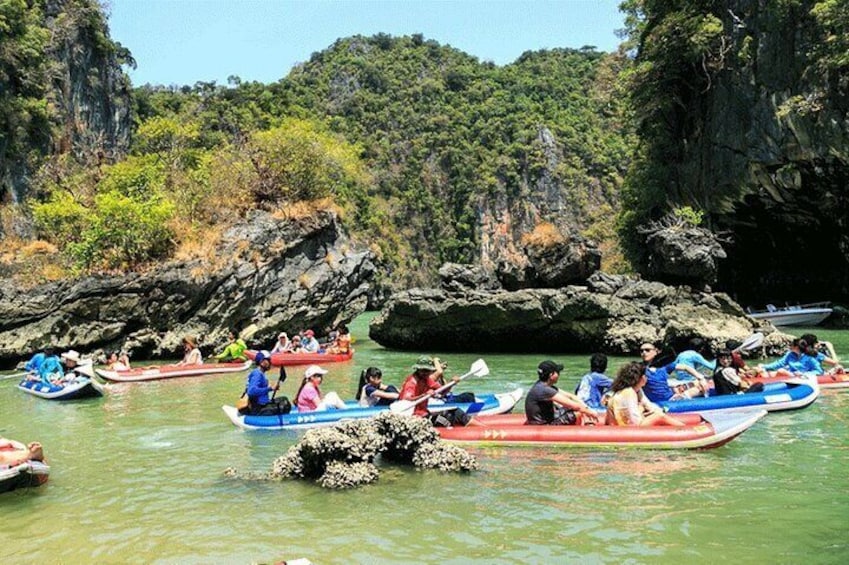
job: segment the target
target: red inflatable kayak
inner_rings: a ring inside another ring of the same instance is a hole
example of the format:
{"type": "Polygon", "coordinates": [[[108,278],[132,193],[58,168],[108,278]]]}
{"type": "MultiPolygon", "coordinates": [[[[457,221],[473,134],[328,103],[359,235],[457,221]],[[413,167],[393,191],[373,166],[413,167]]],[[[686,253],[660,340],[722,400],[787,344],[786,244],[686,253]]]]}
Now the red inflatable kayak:
{"type": "Polygon", "coordinates": [[[206,363],[199,365],[171,365],[153,366],[123,370],[117,370],[95,369],[98,375],[107,380],[119,382],[130,382],[154,380],[179,377],[188,377],[241,372],[247,370],[251,365],[251,361],[237,362],[215,363],[206,363]]]}
{"type": "Polygon", "coordinates": [[[519,445],[646,448],[653,449],[702,449],[718,447],[740,435],[767,413],[762,410],[711,415],[687,414],[675,414],[676,418],[688,424],[680,427],[662,425],[645,427],[596,425],[592,426],[568,425],[538,426],[525,424],[525,416],[520,414],[475,417],[475,421],[483,425],[435,429],[444,440],[475,443],[486,445],[519,445]]]}
{"type": "MultiPolygon", "coordinates": [[[[318,353],[284,353],[280,352],[272,353],[271,358],[271,364],[274,366],[287,366],[331,363],[348,361],[352,359],[354,351],[350,350],[348,353],[342,354],[318,353]]],[[[256,350],[248,350],[244,353],[253,361],[257,352],[256,350]]]]}
{"type": "MultiPolygon", "coordinates": [[[[829,373],[816,375],[817,383],[821,389],[830,389],[849,388],[849,373],[841,372],[837,373],[829,373]]],[[[793,379],[799,379],[800,377],[789,376],[785,375],[779,375],[768,377],[757,377],[748,380],[755,382],[761,382],[765,384],[769,383],[784,382],[793,379]]]]}

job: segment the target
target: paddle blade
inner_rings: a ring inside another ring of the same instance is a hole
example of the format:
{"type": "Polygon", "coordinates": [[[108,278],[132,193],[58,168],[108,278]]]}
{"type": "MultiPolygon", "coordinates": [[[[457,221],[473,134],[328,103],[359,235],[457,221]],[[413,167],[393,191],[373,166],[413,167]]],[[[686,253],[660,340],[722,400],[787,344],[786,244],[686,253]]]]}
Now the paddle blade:
{"type": "Polygon", "coordinates": [[[470,374],[477,376],[485,376],[489,374],[489,369],[487,365],[483,359],[478,359],[471,365],[470,370],[470,374]]]}
{"type": "Polygon", "coordinates": [[[739,347],[735,349],[738,351],[747,351],[758,348],[763,344],[764,338],[764,333],[756,332],[744,340],[739,347]]]}
{"type": "Polygon", "coordinates": [[[390,412],[394,414],[411,414],[413,411],[413,409],[417,403],[407,400],[399,400],[392,403],[389,407],[390,412]]]}

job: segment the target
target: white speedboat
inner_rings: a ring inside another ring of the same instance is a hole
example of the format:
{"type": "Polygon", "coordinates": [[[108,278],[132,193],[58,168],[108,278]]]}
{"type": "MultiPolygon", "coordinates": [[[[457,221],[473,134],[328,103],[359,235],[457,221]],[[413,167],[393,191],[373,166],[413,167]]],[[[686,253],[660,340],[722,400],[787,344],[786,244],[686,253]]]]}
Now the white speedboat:
{"type": "Polygon", "coordinates": [[[778,307],[768,303],[766,311],[749,312],[749,316],[757,320],[764,320],[769,322],[776,326],[813,326],[817,325],[826,319],[832,312],[828,302],[816,303],[792,306],[778,307]]]}

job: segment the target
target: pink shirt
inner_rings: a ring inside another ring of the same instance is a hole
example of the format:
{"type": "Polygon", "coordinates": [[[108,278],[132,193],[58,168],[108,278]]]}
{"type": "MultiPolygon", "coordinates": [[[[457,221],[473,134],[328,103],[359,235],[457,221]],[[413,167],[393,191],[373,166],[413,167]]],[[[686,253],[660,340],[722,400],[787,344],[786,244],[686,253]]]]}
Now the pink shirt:
{"type": "Polygon", "coordinates": [[[299,412],[315,411],[317,408],[321,400],[320,391],[314,386],[312,382],[308,382],[302,389],[297,400],[297,405],[299,412]]]}

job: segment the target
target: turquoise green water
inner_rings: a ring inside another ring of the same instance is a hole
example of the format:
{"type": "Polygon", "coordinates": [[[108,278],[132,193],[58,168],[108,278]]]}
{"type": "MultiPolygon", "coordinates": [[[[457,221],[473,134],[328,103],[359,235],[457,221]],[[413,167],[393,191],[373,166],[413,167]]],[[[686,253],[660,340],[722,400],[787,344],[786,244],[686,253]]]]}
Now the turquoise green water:
{"type": "MultiPolygon", "coordinates": [[[[849,392],[827,392],[807,410],[769,415],[743,436],[721,448],[699,452],[592,450],[544,448],[474,449],[482,470],[466,476],[383,466],[379,483],[352,491],[331,492],[303,482],[250,482],[223,477],[224,468],[263,471],[299,437],[291,432],[244,432],[231,425],[219,407],[241,394],[245,374],[112,385],[106,398],[62,404],[34,398],[17,390],[13,381],[0,381],[0,435],[24,441],[41,440],[53,470],[48,486],[0,495],[0,563],[247,563],[306,557],[317,563],[594,563],[715,562],[724,559],[734,563],[845,563],[849,558],[849,392]]],[[[351,363],[330,365],[324,388],[352,397],[360,369],[373,364],[383,368],[386,381],[399,383],[419,353],[387,351],[367,339],[367,316],[352,323],[358,353],[351,363]]],[[[539,355],[484,355],[492,373],[484,379],[466,379],[459,389],[497,392],[532,384],[539,355]]],[[[564,386],[573,386],[588,364],[586,356],[559,357],[566,366],[564,386]]],[[[849,332],[816,332],[835,343],[838,353],[849,356],[849,332]]],[[[445,355],[452,371],[463,372],[478,355],[445,355]]],[[[292,396],[298,371],[293,368],[282,392],[292,396]]]]}

